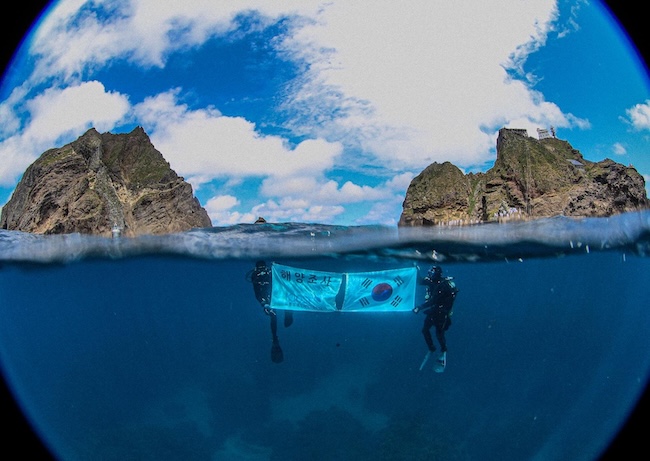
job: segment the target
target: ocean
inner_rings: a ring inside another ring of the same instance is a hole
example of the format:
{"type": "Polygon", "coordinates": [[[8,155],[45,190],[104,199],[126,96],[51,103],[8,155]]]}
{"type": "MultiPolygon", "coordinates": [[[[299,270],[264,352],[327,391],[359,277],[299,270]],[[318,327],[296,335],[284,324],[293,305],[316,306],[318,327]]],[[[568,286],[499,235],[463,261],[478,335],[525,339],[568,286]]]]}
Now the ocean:
{"type": "Polygon", "coordinates": [[[650,213],[645,211],[604,218],[574,219],[564,218],[462,227],[407,228],[305,224],[261,224],[196,230],[165,236],[103,238],[80,235],[43,236],[0,230],[0,360],[4,377],[26,417],[49,450],[60,460],[208,460],[212,461],[369,460],[593,460],[599,457],[627,419],[648,383],[650,364],[650,283],[650,213]],[[459,289],[447,338],[447,365],[444,373],[435,373],[432,360],[419,370],[427,349],[421,333],[424,316],[410,312],[295,312],[293,324],[285,328],[278,310],[278,335],[285,361],[272,362],[269,321],[255,297],[248,275],[258,259],[315,271],[351,272],[416,267],[421,277],[432,264],[439,264],[459,289]]]}

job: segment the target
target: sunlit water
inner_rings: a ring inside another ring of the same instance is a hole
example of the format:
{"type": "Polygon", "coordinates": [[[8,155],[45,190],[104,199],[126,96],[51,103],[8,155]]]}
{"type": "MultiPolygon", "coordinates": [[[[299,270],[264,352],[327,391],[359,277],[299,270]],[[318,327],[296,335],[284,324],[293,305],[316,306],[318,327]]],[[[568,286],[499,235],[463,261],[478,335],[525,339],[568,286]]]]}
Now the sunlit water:
{"type": "Polygon", "coordinates": [[[650,367],[649,250],[650,214],[643,212],[602,219],[571,220],[559,218],[535,222],[455,228],[409,229],[307,225],[244,225],[159,237],[106,239],[80,236],[37,236],[15,232],[0,231],[0,353],[4,374],[23,410],[48,447],[62,460],[412,460],[588,460],[597,458],[620,429],[647,383],[650,367]],[[278,327],[285,362],[271,363],[269,320],[255,299],[246,275],[258,258],[303,268],[344,272],[418,266],[422,276],[435,259],[460,288],[448,337],[447,371],[435,374],[430,364],[418,370],[427,348],[420,332],[424,316],[411,313],[295,313],[292,327],[278,327]]]}

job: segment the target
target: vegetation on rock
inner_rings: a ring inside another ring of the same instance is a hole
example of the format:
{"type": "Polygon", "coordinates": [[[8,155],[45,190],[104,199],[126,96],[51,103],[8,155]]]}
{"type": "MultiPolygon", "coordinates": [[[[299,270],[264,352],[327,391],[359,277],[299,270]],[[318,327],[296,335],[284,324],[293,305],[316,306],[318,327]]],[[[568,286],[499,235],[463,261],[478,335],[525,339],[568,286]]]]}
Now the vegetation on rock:
{"type": "Polygon", "coordinates": [[[553,137],[538,140],[527,136],[522,131],[503,128],[499,132],[497,143],[497,158],[493,167],[485,173],[463,174],[460,169],[448,162],[431,164],[420,174],[412,180],[403,203],[403,211],[399,222],[399,226],[413,226],[447,224],[472,224],[517,219],[533,219],[560,215],[576,217],[603,217],[650,207],[643,178],[632,166],[627,167],[608,159],[598,162],[589,162],[567,142],[553,137]]]}
{"type": "Polygon", "coordinates": [[[161,234],[184,231],[192,228],[211,227],[210,218],[193,194],[191,186],[178,176],[151,143],[141,126],[126,134],[99,133],[92,128],[75,141],[62,147],[46,151],[27,169],[8,203],[3,207],[0,219],[0,228],[43,234],[80,233],[107,236],[111,236],[114,228],[120,229],[122,235],[161,234]]]}

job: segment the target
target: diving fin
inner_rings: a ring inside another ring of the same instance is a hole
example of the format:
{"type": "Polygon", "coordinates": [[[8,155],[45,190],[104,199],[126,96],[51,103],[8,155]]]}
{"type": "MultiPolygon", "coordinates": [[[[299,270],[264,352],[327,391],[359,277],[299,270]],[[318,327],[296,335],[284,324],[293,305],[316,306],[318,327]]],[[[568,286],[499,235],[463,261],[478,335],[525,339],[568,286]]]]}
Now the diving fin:
{"type": "Polygon", "coordinates": [[[291,326],[293,322],[293,311],[287,310],[285,310],[284,313],[284,326],[285,328],[291,326]]]}
{"type": "Polygon", "coordinates": [[[435,372],[440,373],[444,372],[446,365],[446,352],[442,352],[438,357],[435,363],[434,364],[434,370],[435,372]]]}
{"type": "Polygon", "coordinates": [[[280,363],[283,362],[283,352],[280,346],[279,341],[275,340],[274,340],[272,344],[271,353],[271,358],[272,362],[276,363],[280,363]]]}

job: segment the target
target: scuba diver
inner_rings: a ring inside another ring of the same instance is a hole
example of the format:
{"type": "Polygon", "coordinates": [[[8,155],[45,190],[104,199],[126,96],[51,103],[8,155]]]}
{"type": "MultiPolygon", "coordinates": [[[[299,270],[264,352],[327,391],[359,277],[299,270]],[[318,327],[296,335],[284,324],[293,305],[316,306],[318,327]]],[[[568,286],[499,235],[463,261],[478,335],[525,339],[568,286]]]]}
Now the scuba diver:
{"type": "Polygon", "coordinates": [[[451,320],[452,310],[456,295],[459,290],[457,288],[451,277],[442,277],[442,267],[434,265],[429,270],[426,277],[420,280],[420,284],[424,285],[426,290],[424,303],[414,308],[412,312],[416,313],[423,311],[426,315],[422,331],[427,346],[429,350],[419,369],[423,368],[431,353],[436,350],[430,330],[435,325],[436,336],[441,350],[434,368],[436,372],[443,372],[446,365],[446,355],[447,349],[445,333],[451,325],[451,320]]]}
{"type": "MultiPolygon", "coordinates": [[[[280,346],[277,334],[277,314],[271,307],[272,283],[272,275],[271,268],[267,266],[263,260],[258,260],[256,264],[255,268],[247,274],[253,286],[255,297],[263,308],[265,314],[270,317],[270,324],[272,337],[271,360],[275,363],[281,363],[283,360],[283,352],[280,346]]],[[[293,312],[284,310],[284,326],[289,327],[293,322],[293,312]]]]}

